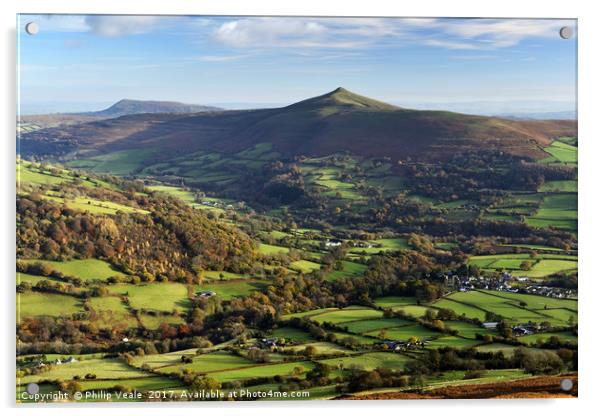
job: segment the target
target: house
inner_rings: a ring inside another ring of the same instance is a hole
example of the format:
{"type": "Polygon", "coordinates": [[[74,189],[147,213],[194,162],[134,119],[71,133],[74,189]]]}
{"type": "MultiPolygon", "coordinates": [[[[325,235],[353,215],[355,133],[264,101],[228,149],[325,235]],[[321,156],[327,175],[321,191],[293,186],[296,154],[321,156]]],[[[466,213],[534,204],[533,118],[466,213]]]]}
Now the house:
{"type": "Polygon", "coordinates": [[[77,362],[77,359],[73,358],[75,357],[70,356],[66,361],[65,359],[65,363],[72,363],[77,362]]]}
{"type": "Polygon", "coordinates": [[[337,247],[341,246],[342,242],[340,241],[334,241],[328,240],[325,242],[325,246],[328,247],[337,247]]]}
{"type": "Polygon", "coordinates": [[[200,291],[195,294],[196,297],[201,298],[208,298],[212,297],[216,295],[216,292],[212,291],[200,291]]]}
{"type": "Polygon", "coordinates": [[[62,365],[62,363],[61,359],[56,359],[54,362],[54,364],[58,365],[62,365]]]}
{"type": "Polygon", "coordinates": [[[499,322],[484,322],[483,324],[482,322],[482,327],[488,329],[497,329],[498,323],[499,322]]]}
{"type": "Polygon", "coordinates": [[[259,346],[262,348],[272,349],[273,350],[277,348],[279,344],[279,339],[277,338],[263,338],[259,340],[259,346]]]}

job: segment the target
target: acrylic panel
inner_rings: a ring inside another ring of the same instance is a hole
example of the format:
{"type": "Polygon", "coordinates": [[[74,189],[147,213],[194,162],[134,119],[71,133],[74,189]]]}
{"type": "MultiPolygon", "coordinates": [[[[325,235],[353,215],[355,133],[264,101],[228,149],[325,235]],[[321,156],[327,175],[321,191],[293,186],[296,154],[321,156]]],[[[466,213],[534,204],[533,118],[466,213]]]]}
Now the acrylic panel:
{"type": "Polygon", "coordinates": [[[483,398],[568,398],[577,396],[578,309],[576,19],[289,17],[105,15],[18,15],[17,20],[17,120],[16,271],[17,315],[16,398],[18,402],[97,402],[483,398]]]}

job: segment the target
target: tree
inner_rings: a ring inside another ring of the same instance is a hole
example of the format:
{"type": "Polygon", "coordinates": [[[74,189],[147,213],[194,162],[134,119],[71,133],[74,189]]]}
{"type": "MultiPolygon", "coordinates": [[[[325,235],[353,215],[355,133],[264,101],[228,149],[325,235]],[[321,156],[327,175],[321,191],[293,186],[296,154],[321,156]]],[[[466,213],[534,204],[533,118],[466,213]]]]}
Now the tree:
{"type": "Polygon", "coordinates": [[[221,383],[213,378],[206,376],[196,376],[193,380],[190,387],[196,391],[202,391],[219,390],[221,387],[221,383]]]}

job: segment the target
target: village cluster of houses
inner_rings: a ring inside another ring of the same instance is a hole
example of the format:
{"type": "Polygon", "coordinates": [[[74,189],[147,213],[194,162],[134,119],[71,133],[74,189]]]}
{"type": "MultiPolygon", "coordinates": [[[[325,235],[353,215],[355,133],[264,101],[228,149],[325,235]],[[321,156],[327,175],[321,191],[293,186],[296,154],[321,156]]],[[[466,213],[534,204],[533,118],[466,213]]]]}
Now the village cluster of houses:
{"type": "Polygon", "coordinates": [[[466,277],[464,276],[450,275],[445,277],[447,284],[460,292],[464,292],[476,289],[493,290],[514,293],[521,293],[532,294],[562,299],[576,297],[577,291],[570,289],[546,286],[537,284],[518,286],[513,284],[519,282],[525,284],[530,282],[529,277],[517,277],[505,271],[500,277],[470,276],[466,277]]]}

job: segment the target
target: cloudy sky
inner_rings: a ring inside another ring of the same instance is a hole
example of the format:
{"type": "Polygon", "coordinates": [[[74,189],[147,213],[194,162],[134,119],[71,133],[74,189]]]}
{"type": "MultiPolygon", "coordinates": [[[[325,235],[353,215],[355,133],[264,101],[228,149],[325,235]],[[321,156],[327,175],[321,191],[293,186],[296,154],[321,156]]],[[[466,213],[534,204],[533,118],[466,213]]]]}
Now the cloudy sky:
{"type": "Polygon", "coordinates": [[[490,113],[562,111],[575,109],[576,39],[562,40],[558,33],[561,26],[575,27],[575,21],[544,20],[370,18],[297,18],[62,15],[45,16],[21,15],[18,23],[20,104],[22,113],[92,110],[123,98],[168,100],[241,108],[282,105],[327,92],[341,86],[361,94],[406,107],[435,108],[490,113]],[[25,33],[25,24],[32,21],[39,23],[39,33],[33,37],[25,33]]]}

